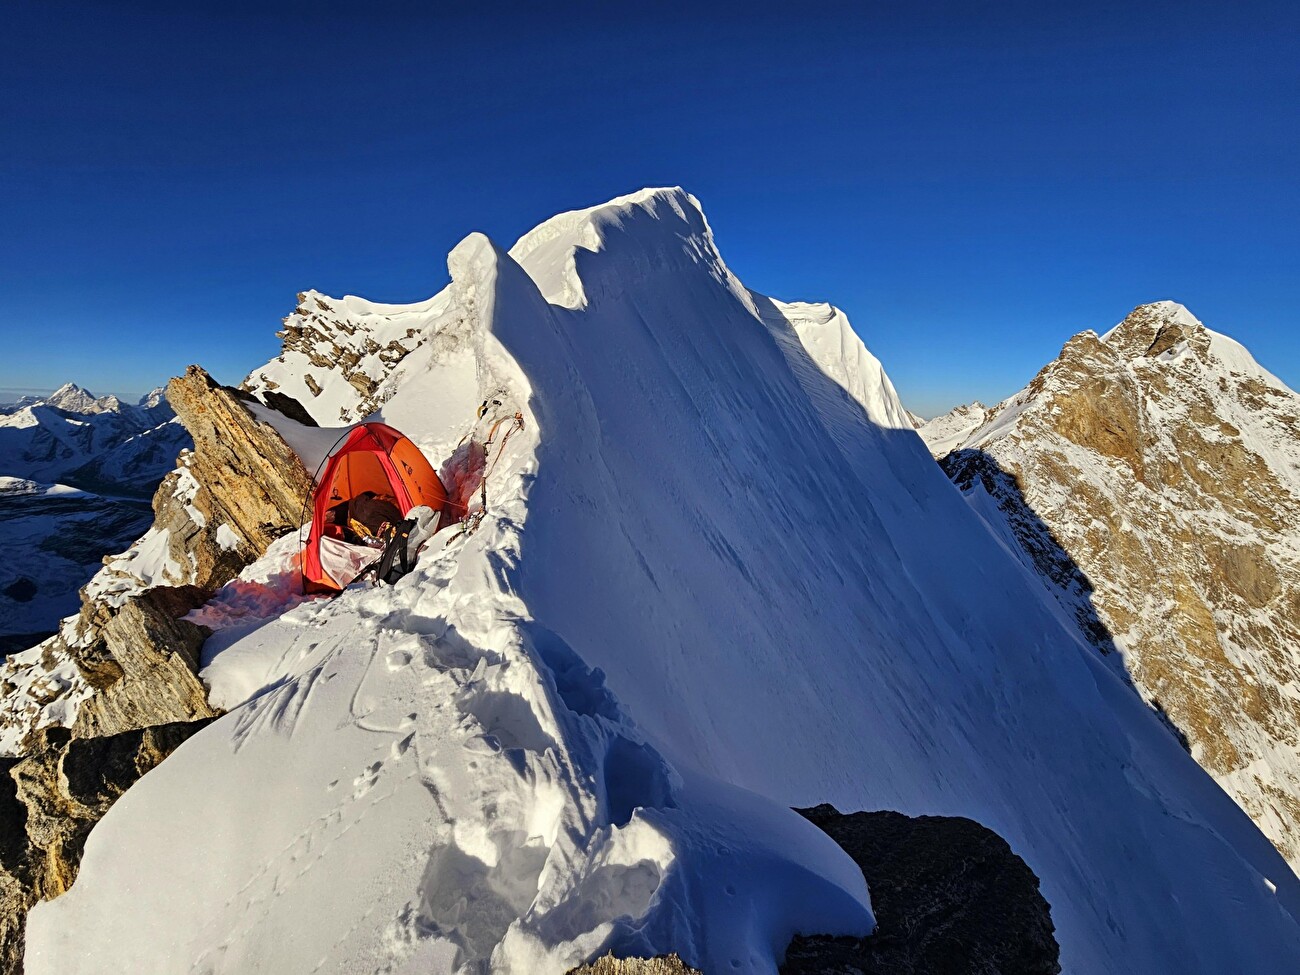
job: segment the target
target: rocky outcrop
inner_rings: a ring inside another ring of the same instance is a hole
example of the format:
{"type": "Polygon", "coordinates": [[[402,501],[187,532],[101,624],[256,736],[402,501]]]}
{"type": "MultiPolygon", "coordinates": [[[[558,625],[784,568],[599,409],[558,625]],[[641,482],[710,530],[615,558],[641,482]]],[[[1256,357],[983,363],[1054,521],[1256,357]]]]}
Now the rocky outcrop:
{"type": "Polygon", "coordinates": [[[1300,700],[1290,691],[1300,679],[1300,396],[1259,366],[1241,345],[1208,329],[1180,305],[1163,302],[1139,307],[1105,336],[1082,332],[1023,390],[990,411],[954,444],[950,434],[973,414],[934,420],[921,431],[947,473],[999,535],[1012,539],[1096,647],[1112,654],[1142,696],[1175,726],[1194,756],[1251,816],[1294,866],[1300,866],[1300,700]]]}
{"type": "MultiPolygon", "coordinates": [[[[311,492],[312,478],[294,451],[269,424],[257,420],[246,406],[247,398],[236,390],[218,385],[200,366],[190,366],[184,375],[169,382],[167,398],[196,443],[188,469],[199,485],[192,501],[206,522],[199,527],[208,534],[185,551],[226,548],[215,536],[224,524],[237,536],[228,546],[242,566],[260,556],[271,542],[298,525],[304,499],[311,492]]],[[[230,580],[240,569],[217,568],[215,560],[209,565],[199,564],[193,584],[209,589],[230,580]]]]}
{"type": "Polygon", "coordinates": [[[861,868],[870,891],[879,929],[868,938],[797,936],[788,947],[782,975],[829,975],[836,972],[864,975],[1057,975],[1061,970],[1049,905],[1040,893],[1038,878],[1000,836],[974,821],[958,817],[927,816],[913,817],[890,811],[842,814],[830,805],[799,811],[839,843],[861,868]]]}
{"type": "Polygon", "coordinates": [[[284,329],[276,334],[283,342],[281,356],[249,377],[244,386],[275,409],[277,397],[283,397],[327,424],[356,422],[376,410],[392,393],[383,386],[401,361],[424,342],[427,326],[441,309],[437,299],[415,306],[386,306],[351,297],[338,299],[313,291],[298,294],[296,310],[283,320],[284,329]]]}
{"type": "Polygon", "coordinates": [[[640,958],[618,959],[611,954],[602,957],[591,963],[571,969],[566,975],[702,975],[699,971],[687,965],[675,954],[650,958],[640,958]]]}
{"type": "MultiPolygon", "coordinates": [[[[162,571],[165,582],[172,585],[188,584],[210,593],[236,576],[241,569],[263,553],[269,543],[299,525],[304,500],[311,490],[312,478],[298,457],[271,425],[258,420],[248,408],[248,395],[216,383],[201,367],[191,365],[184,375],[169,382],[167,394],[176,414],[194,439],[194,450],[180,454],[177,468],[165,478],[154,497],[154,537],[164,538],[168,560],[162,571]]],[[[140,576],[139,559],[128,554],[105,563],[108,574],[119,572],[131,580],[140,576]]]]}
{"type": "Polygon", "coordinates": [[[82,738],[109,735],[158,723],[160,717],[168,721],[189,721],[211,717],[214,713],[207,703],[205,691],[197,676],[200,650],[207,634],[201,628],[178,617],[206,599],[204,591],[157,588],[125,601],[100,628],[100,639],[73,653],[79,669],[94,690],[79,707],[71,733],[82,738]]]}
{"type": "Polygon", "coordinates": [[[66,728],[48,728],[35,734],[30,754],[22,758],[0,759],[0,971],[10,975],[22,972],[23,936],[26,913],[37,900],[53,897],[68,889],[75,879],[87,836],[94,825],[126,790],[211,719],[142,728],[94,739],[74,738],[66,728]]]}

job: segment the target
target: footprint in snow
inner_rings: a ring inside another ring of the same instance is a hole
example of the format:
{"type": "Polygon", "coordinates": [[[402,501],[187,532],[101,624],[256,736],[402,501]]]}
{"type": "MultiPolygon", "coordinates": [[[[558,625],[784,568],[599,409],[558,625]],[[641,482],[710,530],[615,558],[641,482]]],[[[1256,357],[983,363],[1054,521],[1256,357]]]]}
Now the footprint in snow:
{"type": "Polygon", "coordinates": [[[359,775],[354,780],[354,798],[359,799],[369,792],[376,782],[383,765],[379,760],[370,765],[359,775]]]}
{"type": "Polygon", "coordinates": [[[392,759],[397,760],[402,758],[409,749],[414,739],[414,733],[403,738],[393,742],[390,752],[392,759]]]}

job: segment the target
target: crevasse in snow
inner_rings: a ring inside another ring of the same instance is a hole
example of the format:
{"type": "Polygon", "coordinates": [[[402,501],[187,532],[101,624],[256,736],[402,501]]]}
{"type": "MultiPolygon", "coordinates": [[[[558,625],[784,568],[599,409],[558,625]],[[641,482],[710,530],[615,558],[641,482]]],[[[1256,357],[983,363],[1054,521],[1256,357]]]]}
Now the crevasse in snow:
{"type": "MultiPolygon", "coordinates": [[[[604,950],[645,954],[674,950],[705,971],[771,972],[793,931],[866,932],[872,921],[858,868],[785,806],[813,804],[969,816],[998,831],[1041,877],[1069,972],[1285,971],[1300,964],[1299,884],[1267,842],[1069,628],[1045,591],[972,514],[930,459],[879,366],[830,306],[784,304],[745,289],[725,266],[696,200],[679,190],[650,190],[548,221],[506,253],[476,234],[452,251],[450,287],[422,306],[424,338],[378,386],[379,415],[412,437],[436,463],[448,455],[486,394],[503,397],[526,418],[492,475],[487,519],[473,536],[436,539],[413,573],[391,588],[360,589],[281,611],[251,594],[282,589],[293,542],[279,544],[211,609],[205,677],[229,712],[134,787],[92,833],[76,886],[30,915],[27,964],[30,972],[558,971],[604,950]]],[[[347,379],[318,369],[303,403],[329,423],[347,379]]]]}

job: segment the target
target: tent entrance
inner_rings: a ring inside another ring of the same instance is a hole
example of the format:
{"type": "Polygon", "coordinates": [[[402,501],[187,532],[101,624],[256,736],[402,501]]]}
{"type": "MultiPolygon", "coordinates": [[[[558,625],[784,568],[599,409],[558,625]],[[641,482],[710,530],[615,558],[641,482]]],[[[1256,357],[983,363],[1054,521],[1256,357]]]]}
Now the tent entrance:
{"type": "Polygon", "coordinates": [[[424,506],[443,513],[449,500],[439,477],[415,444],[392,427],[377,422],[361,424],[347,434],[324,461],[313,497],[311,530],[302,554],[303,591],[326,592],[342,590],[380,554],[384,534],[415,507],[424,506]]]}

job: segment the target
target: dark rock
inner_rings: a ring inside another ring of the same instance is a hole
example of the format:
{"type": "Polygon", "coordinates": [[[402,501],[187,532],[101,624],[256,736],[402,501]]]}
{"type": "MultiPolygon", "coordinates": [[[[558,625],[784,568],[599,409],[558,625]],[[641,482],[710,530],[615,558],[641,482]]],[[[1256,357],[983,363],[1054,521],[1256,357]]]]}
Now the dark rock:
{"type": "Polygon", "coordinates": [[[125,791],[207,723],[211,718],[140,728],[100,738],[73,738],[68,728],[46,728],[31,735],[31,751],[22,759],[0,759],[0,974],[15,975],[22,972],[23,936],[27,912],[37,900],[55,897],[67,890],[75,879],[86,840],[93,826],[125,791]]]}
{"type": "Polygon", "coordinates": [[[869,886],[879,930],[866,939],[812,935],[794,937],[781,968],[783,975],[1034,975],[1057,975],[1061,970],[1049,905],[1041,895],[1037,876],[998,834],[967,818],[931,816],[912,817],[889,811],[843,814],[826,804],[799,811],[839,843],[860,866],[869,886]]]}
{"type": "Polygon", "coordinates": [[[148,590],[138,598],[142,601],[147,602],[169,618],[179,620],[193,610],[203,605],[211,596],[211,592],[193,585],[157,586],[148,590]]]}
{"type": "MultiPolygon", "coordinates": [[[[267,389],[260,392],[260,401],[269,408],[305,426],[314,427],[318,426],[317,422],[298,400],[282,392],[267,389]]],[[[243,390],[236,390],[237,394],[247,402],[259,402],[258,398],[243,390]]]]}
{"type": "Polygon", "coordinates": [[[611,953],[590,963],[572,969],[565,975],[702,975],[699,971],[687,965],[674,953],[668,955],[649,958],[639,958],[617,959],[611,953]]]}

